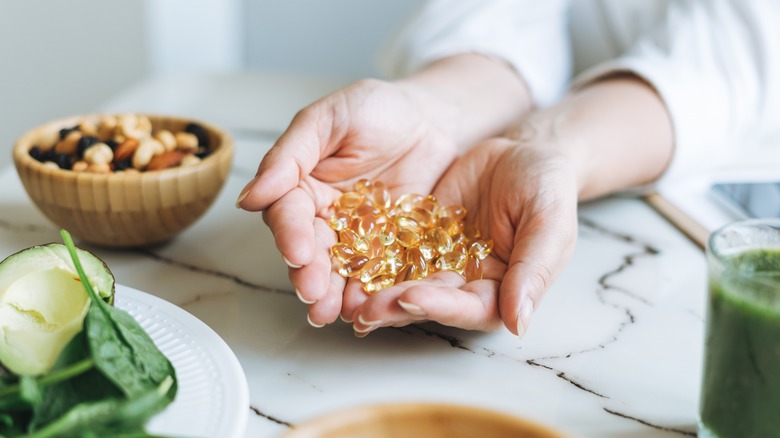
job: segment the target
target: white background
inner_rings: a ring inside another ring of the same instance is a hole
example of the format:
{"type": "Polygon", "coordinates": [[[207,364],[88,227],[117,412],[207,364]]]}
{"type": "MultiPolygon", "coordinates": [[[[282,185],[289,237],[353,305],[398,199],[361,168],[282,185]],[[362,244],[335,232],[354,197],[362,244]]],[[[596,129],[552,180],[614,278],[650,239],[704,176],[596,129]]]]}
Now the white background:
{"type": "Polygon", "coordinates": [[[102,102],[130,86],[154,75],[184,75],[193,73],[259,70],[287,73],[321,75],[354,79],[376,75],[375,58],[382,46],[419,2],[412,0],[113,0],[2,0],[0,6],[0,169],[9,164],[13,142],[23,133],[48,120],[94,110],[102,102]]]}

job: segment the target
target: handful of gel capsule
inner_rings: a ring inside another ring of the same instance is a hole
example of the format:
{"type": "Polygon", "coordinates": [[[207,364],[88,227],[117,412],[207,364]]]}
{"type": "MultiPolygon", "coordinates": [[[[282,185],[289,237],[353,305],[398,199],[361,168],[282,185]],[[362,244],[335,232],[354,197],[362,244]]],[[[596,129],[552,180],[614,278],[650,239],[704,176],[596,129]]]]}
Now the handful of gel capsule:
{"type": "Polygon", "coordinates": [[[393,203],[389,192],[382,182],[363,179],[357,182],[353,191],[343,193],[333,204],[334,213],[329,220],[329,226],[338,233],[339,240],[331,249],[339,274],[346,278],[358,277],[362,283],[364,292],[370,294],[404,281],[419,280],[439,271],[454,271],[464,276],[467,282],[481,279],[483,275],[483,261],[492,250],[492,241],[482,239],[476,227],[464,221],[468,211],[463,207],[456,205],[441,207],[433,195],[404,194],[393,203]]]}

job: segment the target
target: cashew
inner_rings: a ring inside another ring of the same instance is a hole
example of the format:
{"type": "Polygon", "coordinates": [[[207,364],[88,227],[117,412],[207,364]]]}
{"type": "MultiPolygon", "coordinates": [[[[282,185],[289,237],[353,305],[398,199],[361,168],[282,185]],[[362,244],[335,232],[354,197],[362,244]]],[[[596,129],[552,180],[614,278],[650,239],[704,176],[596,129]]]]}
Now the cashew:
{"type": "Polygon", "coordinates": [[[170,151],[175,150],[177,146],[177,142],[175,137],[170,131],[166,130],[160,130],[154,137],[164,145],[166,151],[170,151]]]}
{"type": "Polygon", "coordinates": [[[110,139],[114,136],[117,125],[117,118],[113,116],[101,116],[99,123],[98,133],[98,137],[104,140],[110,139]]]}
{"type": "Polygon", "coordinates": [[[162,147],[159,142],[143,141],[139,145],[135,151],[132,158],[132,164],[134,168],[141,170],[145,168],[149,163],[154,155],[156,150],[158,146],[162,147]]]}
{"type": "Polygon", "coordinates": [[[46,167],[52,169],[60,169],[59,165],[52,161],[47,161],[43,163],[44,167],[46,167]]]}
{"type": "Polygon", "coordinates": [[[117,130],[119,135],[123,135],[127,137],[141,140],[147,138],[151,135],[152,126],[150,120],[144,116],[138,117],[133,114],[125,114],[119,116],[117,120],[117,130]]]}
{"type": "Polygon", "coordinates": [[[195,152],[198,148],[198,139],[194,134],[186,132],[179,132],[175,134],[178,149],[187,152],[195,152]]]}
{"type": "Polygon", "coordinates": [[[88,148],[84,153],[84,159],[87,163],[91,165],[98,164],[107,164],[112,162],[114,158],[114,154],[112,150],[109,146],[104,143],[98,143],[88,148]]]}
{"type": "Polygon", "coordinates": [[[92,136],[97,136],[98,134],[98,129],[95,124],[91,121],[90,121],[84,120],[86,121],[81,122],[79,126],[79,130],[85,135],[92,136]]]}

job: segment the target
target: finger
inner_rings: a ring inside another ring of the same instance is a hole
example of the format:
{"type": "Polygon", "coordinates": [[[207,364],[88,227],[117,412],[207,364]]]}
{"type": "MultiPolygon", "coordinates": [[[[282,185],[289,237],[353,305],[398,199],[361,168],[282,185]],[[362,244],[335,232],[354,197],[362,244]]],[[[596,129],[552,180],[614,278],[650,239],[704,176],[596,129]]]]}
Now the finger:
{"type": "Polygon", "coordinates": [[[345,279],[335,272],[331,271],[329,275],[329,282],[328,289],[325,295],[317,301],[310,305],[307,317],[310,324],[315,327],[321,327],[327,324],[333,323],[338,317],[341,306],[342,294],[346,283],[345,279]]]}
{"type": "Polygon", "coordinates": [[[560,272],[573,251],[577,233],[576,201],[572,201],[573,207],[562,207],[543,216],[539,215],[532,219],[534,223],[519,227],[515,233],[513,249],[511,253],[506,274],[500,287],[499,300],[499,309],[505,326],[513,333],[521,337],[526,333],[533,312],[554,280],[560,272]]]}
{"type": "Polygon", "coordinates": [[[329,289],[331,282],[330,275],[332,271],[330,259],[330,248],[337,241],[335,232],[325,223],[324,219],[316,217],[314,223],[315,247],[311,262],[297,269],[291,268],[289,273],[290,279],[294,286],[299,299],[306,304],[312,304],[325,296],[329,289]]]}
{"type": "Polygon", "coordinates": [[[354,312],[367,300],[369,296],[363,289],[363,283],[356,278],[352,278],[347,284],[344,290],[341,313],[341,317],[345,322],[352,323],[354,320],[354,312]]]}
{"type": "Polygon", "coordinates": [[[379,327],[388,326],[402,326],[417,322],[429,320],[450,326],[473,330],[492,330],[500,325],[496,297],[499,283],[491,280],[480,280],[466,284],[462,276],[453,272],[445,271],[430,276],[423,280],[404,282],[370,296],[355,313],[354,329],[358,333],[367,333],[379,327]]]}
{"type": "Polygon", "coordinates": [[[298,112],[289,126],[261,161],[255,178],[246,185],[239,196],[236,206],[251,211],[264,210],[288,193],[310,174],[320,160],[330,134],[330,125],[324,118],[329,112],[322,109],[318,102],[298,112]]]}
{"type": "Polygon", "coordinates": [[[314,251],[315,241],[314,221],[315,213],[315,207],[312,199],[301,188],[296,188],[271,205],[264,213],[263,217],[273,234],[275,242],[285,261],[292,268],[298,268],[311,263],[314,251]]]}

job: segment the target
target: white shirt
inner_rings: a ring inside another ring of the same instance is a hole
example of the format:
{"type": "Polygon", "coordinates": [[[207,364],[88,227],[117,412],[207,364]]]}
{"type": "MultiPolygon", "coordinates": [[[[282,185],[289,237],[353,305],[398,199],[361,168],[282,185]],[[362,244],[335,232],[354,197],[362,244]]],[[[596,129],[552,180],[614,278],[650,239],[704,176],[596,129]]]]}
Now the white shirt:
{"type": "Polygon", "coordinates": [[[526,82],[537,105],[549,106],[559,99],[572,84],[576,87],[615,71],[629,71],[643,78],[655,88],[668,108],[674,126],[676,153],[667,175],[744,162],[780,163],[780,2],[772,0],[552,0],[431,0],[412,18],[389,47],[381,60],[382,68],[393,77],[408,74],[439,58],[465,52],[477,52],[501,58],[511,64],[526,82]]]}

